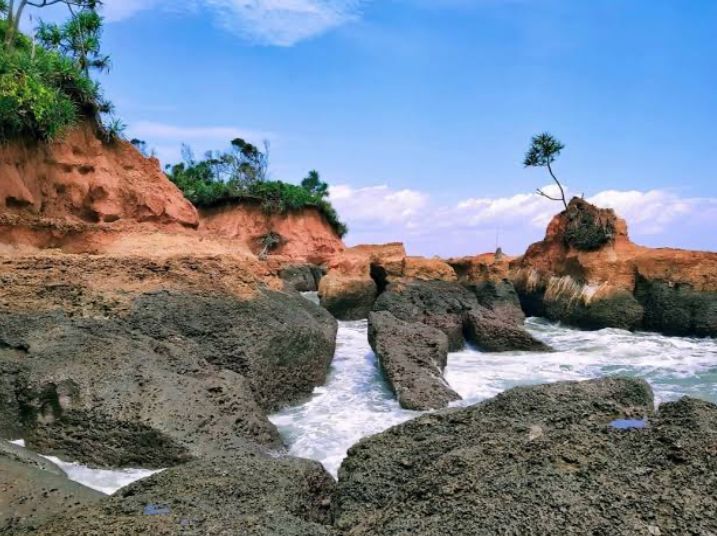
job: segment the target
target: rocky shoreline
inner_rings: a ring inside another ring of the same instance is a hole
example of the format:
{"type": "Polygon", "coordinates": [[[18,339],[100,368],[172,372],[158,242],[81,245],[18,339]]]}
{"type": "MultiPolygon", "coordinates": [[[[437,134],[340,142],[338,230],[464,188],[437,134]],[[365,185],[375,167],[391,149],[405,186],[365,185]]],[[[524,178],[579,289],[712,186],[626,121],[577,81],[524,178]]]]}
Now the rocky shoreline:
{"type": "Polygon", "coordinates": [[[717,254],[644,249],[629,242],[626,225],[613,214],[576,200],[550,224],[545,240],[517,259],[493,255],[447,260],[410,257],[401,244],[347,248],[318,213],[296,213],[280,222],[259,215],[256,207],[230,206],[200,215],[157,168],[126,143],[107,150],[82,129],[54,146],[1,149],[0,168],[10,178],[0,186],[0,372],[0,440],[24,439],[30,450],[106,468],[139,467],[165,470],[106,498],[77,484],[28,450],[0,448],[0,533],[49,535],[210,534],[312,535],[468,534],[707,534],[717,531],[715,495],[717,406],[689,398],[654,409],[650,387],[638,380],[614,379],[514,389],[481,404],[463,409],[442,409],[460,398],[442,377],[448,353],[472,344],[488,352],[551,350],[524,328],[525,315],[537,314],[590,329],[617,327],[702,336],[717,335],[717,254]],[[337,320],[369,319],[369,340],[396,398],[404,408],[434,412],[364,440],[352,448],[335,482],[319,463],[282,455],[282,439],[267,414],[304,399],[325,382],[336,348],[337,320]],[[609,241],[593,248],[571,223],[587,214],[614,230],[609,241]],[[279,224],[284,230],[281,248],[264,259],[256,255],[256,238],[279,224]],[[617,431],[611,424],[615,419],[648,419],[644,428],[617,431]],[[302,298],[301,291],[318,291],[321,306],[302,298]]]}

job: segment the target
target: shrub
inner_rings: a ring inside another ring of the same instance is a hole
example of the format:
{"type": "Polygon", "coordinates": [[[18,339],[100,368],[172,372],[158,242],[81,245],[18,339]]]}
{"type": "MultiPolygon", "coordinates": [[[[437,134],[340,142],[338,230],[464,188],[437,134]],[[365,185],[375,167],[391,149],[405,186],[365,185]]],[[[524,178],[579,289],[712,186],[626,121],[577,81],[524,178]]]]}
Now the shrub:
{"type": "MultiPolygon", "coordinates": [[[[59,136],[63,130],[78,122],[83,117],[96,119],[98,114],[109,110],[110,105],[101,98],[99,85],[90,79],[73,59],[57,51],[35,45],[24,35],[17,33],[13,47],[0,47],[0,143],[16,139],[51,140],[59,136]]],[[[0,21],[0,42],[5,40],[7,21],[0,21]]]]}
{"type": "MultiPolygon", "coordinates": [[[[260,174],[246,168],[246,161],[240,165],[228,164],[230,153],[208,153],[205,160],[196,162],[186,146],[183,151],[185,158],[184,162],[171,166],[166,166],[169,179],[176,184],[188,200],[198,207],[205,208],[234,202],[253,201],[260,203],[266,212],[280,214],[309,207],[315,208],[321,212],[338,235],[343,238],[348,231],[346,225],[340,221],[337,213],[326,197],[325,191],[320,188],[308,188],[278,181],[259,180],[260,174]]],[[[265,155],[260,152],[261,158],[257,158],[263,169],[266,164],[265,155]]],[[[236,140],[232,144],[237,147],[236,140]]]]}

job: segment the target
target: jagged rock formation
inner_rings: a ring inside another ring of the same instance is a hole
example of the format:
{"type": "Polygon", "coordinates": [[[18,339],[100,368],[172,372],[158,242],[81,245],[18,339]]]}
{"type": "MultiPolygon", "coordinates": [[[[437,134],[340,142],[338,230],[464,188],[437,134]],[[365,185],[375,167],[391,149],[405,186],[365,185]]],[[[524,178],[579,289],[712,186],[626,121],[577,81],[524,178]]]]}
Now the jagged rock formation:
{"type": "Polygon", "coordinates": [[[340,469],[338,489],[333,506],[337,529],[353,536],[377,536],[401,534],[475,536],[501,534],[709,534],[717,528],[717,460],[714,455],[714,439],[717,432],[717,405],[689,398],[661,405],[655,415],[651,390],[642,380],[606,379],[579,383],[563,383],[513,389],[476,406],[427,415],[363,440],[352,448],[340,469]],[[610,426],[614,419],[635,419],[641,427],[647,417],[646,428],[621,430],[610,426]]]}
{"type": "Polygon", "coordinates": [[[461,397],[451,389],[441,375],[447,363],[448,345],[448,338],[442,331],[420,323],[409,323],[401,321],[386,311],[369,313],[369,341],[402,408],[414,410],[426,410],[442,408],[455,401],[461,397]]]}
{"type": "Polygon", "coordinates": [[[610,327],[653,330],[673,335],[713,336],[717,334],[717,253],[701,252],[670,249],[651,249],[638,246],[629,241],[626,223],[608,209],[599,209],[580,199],[574,198],[567,210],[556,216],[549,225],[544,240],[530,246],[525,255],[511,262],[510,276],[520,294],[523,307],[528,314],[564,321],[588,329],[610,327]]]}

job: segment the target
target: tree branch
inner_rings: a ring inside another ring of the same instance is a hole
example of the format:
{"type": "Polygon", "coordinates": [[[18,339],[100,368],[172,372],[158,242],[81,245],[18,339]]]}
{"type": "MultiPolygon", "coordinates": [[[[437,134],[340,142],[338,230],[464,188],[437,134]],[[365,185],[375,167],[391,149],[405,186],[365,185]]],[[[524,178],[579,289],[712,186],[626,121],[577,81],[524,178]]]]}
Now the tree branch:
{"type": "Polygon", "coordinates": [[[541,196],[553,201],[563,201],[564,203],[564,199],[552,197],[550,196],[540,189],[537,189],[536,192],[541,196]]]}
{"type": "Polygon", "coordinates": [[[551,167],[550,160],[548,160],[547,165],[548,170],[551,176],[560,189],[562,199],[554,199],[557,201],[562,201],[566,210],[568,207],[566,199],[565,192],[560,182],[556,177],[553,172],[551,167]]]}

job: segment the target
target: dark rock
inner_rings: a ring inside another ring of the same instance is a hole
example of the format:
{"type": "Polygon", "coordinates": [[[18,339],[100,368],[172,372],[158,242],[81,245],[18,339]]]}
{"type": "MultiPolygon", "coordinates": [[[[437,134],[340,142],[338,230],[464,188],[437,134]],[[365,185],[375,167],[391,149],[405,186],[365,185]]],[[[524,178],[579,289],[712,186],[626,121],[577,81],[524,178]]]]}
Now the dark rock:
{"type": "Polygon", "coordinates": [[[319,294],[321,306],[328,310],[335,318],[347,321],[365,319],[372,308],[378,292],[376,282],[369,277],[357,277],[341,276],[330,273],[321,280],[319,287],[319,294]]]}
{"type": "Polygon", "coordinates": [[[335,484],[319,463],[295,458],[273,458],[252,454],[240,454],[192,462],[184,466],[173,468],[131,485],[99,503],[57,518],[34,533],[38,536],[74,536],[80,534],[87,536],[173,535],[312,536],[333,535],[330,525],[331,497],[335,484]]]}
{"type": "Polygon", "coordinates": [[[492,284],[467,288],[458,283],[439,281],[417,282],[391,284],[374,305],[374,311],[388,311],[400,320],[411,323],[422,323],[442,331],[448,336],[450,352],[460,350],[464,344],[465,334],[475,343],[489,351],[528,350],[546,351],[548,347],[533,338],[523,327],[523,316],[519,309],[517,297],[511,283],[505,286],[492,284]],[[479,304],[479,297],[486,306],[479,304]]]}
{"type": "Polygon", "coordinates": [[[586,330],[597,330],[607,328],[613,328],[629,330],[634,330],[640,326],[643,318],[644,309],[631,293],[627,291],[616,291],[608,296],[594,299],[588,303],[566,296],[560,296],[556,298],[546,299],[544,303],[546,317],[552,320],[560,321],[586,330]]]}
{"type": "Polygon", "coordinates": [[[449,351],[458,351],[464,346],[463,325],[463,319],[467,311],[479,307],[478,300],[474,294],[458,283],[439,281],[415,281],[407,283],[392,283],[376,301],[374,305],[374,311],[387,311],[400,320],[411,323],[422,323],[440,330],[447,335],[449,343],[449,351]]]}
{"type": "Polygon", "coordinates": [[[493,312],[486,309],[477,309],[468,312],[465,319],[466,333],[470,341],[484,351],[493,352],[520,351],[533,351],[542,352],[551,351],[551,347],[536,339],[521,326],[513,322],[504,320],[493,312]]]}
{"type": "Polygon", "coordinates": [[[450,534],[472,536],[503,534],[663,534],[698,535],[714,533],[717,523],[717,458],[714,451],[717,434],[717,405],[691,399],[664,404],[654,416],[652,394],[646,383],[636,380],[606,379],[579,383],[565,383],[513,389],[474,407],[429,414],[364,440],[352,448],[339,473],[339,485],[334,505],[337,527],[358,536],[450,534]],[[614,419],[647,417],[649,425],[643,429],[619,430],[609,426],[614,419]]]}
{"type": "Polygon", "coordinates": [[[0,312],[0,339],[21,341],[27,350],[0,349],[0,363],[17,371],[12,382],[0,382],[0,397],[13,402],[3,419],[14,421],[33,450],[55,454],[96,466],[138,466],[152,468],[166,467],[186,461],[190,456],[203,456],[245,448],[252,444],[280,446],[279,434],[266,417],[266,412],[310,394],[314,386],[323,383],[334,351],[336,322],[327,312],[299,296],[260,290],[253,298],[161,292],[138,296],[124,315],[85,318],[58,312],[0,312]]]}
{"type": "Polygon", "coordinates": [[[71,511],[80,506],[96,502],[102,498],[102,494],[67,479],[61,470],[49,462],[24,449],[0,442],[0,534],[7,534],[24,531],[29,534],[34,534],[37,527],[55,516],[71,511]]]}
{"type": "Polygon", "coordinates": [[[660,332],[667,335],[682,336],[694,335],[699,336],[717,336],[717,292],[697,292],[688,284],[678,284],[657,280],[649,280],[638,276],[635,292],[636,299],[644,309],[641,327],[646,330],[660,332]]]}
{"type": "Polygon", "coordinates": [[[391,387],[396,394],[401,407],[414,410],[426,410],[442,408],[461,397],[447,385],[441,374],[447,364],[448,342],[447,336],[441,331],[423,324],[402,322],[386,311],[369,313],[369,342],[377,355],[391,387]]]}
{"type": "Polygon", "coordinates": [[[496,316],[507,322],[521,325],[525,322],[525,317],[518,294],[512,282],[508,280],[494,281],[483,281],[485,282],[467,284],[466,286],[470,291],[474,293],[480,305],[494,312],[496,316]]]}
{"type": "Polygon", "coordinates": [[[319,283],[324,274],[322,268],[316,265],[304,264],[302,265],[294,265],[283,268],[280,272],[280,276],[284,283],[286,288],[295,290],[299,292],[311,292],[318,291],[319,283]]]}

